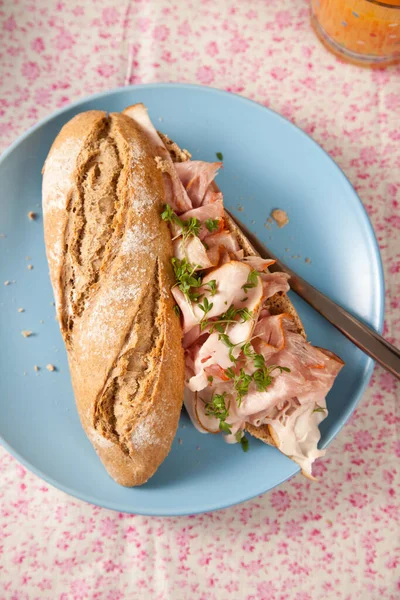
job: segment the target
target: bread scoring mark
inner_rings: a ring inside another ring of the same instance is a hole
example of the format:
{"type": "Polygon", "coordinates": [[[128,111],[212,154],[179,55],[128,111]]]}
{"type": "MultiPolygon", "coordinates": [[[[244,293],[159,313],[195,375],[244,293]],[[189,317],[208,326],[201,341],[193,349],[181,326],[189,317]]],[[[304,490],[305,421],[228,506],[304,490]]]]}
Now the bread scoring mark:
{"type": "Polygon", "coordinates": [[[87,348],[89,342],[90,344],[92,353],[103,352],[102,346],[95,343],[105,338],[110,346],[114,345],[120,335],[121,329],[126,321],[126,305],[136,300],[141,290],[141,285],[134,282],[127,286],[124,281],[120,286],[117,279],[114,287],[110,288],[106,295],[88,300],[85,308],[90,316],[85,326],[85,331],[84,335],[79,337],[80,341],[80,349],[85,355],[87,348]]]}
{"type": "Polygon", "coordinates": [[[91,427],[87,429],[87,434],[92,444],[101,448],[109,448],[113,446],[113,442],[102,435],[95,429],[91,427]]]}
{"type": "Polygon", "coordinates": [[[165,341],[164,330],[162,326],[165,320],[165,304],[161,301],[160,288],[160,265],[157,259],[152,276],[149,281],[149,286],[143,293],[138,309],[133,317],[131,325],[128,330],[118,356],[107,378],[105,386],[96,401],[94,420],[94,426],[106,436],[118,441],[119,445],[127,455],[132,451],[132,436],[142,421],[148,419],[148,415],[152,411],[153,391],[158,378],[161,364],[159,359],[162,354],[165,341]]]}
{"type": "Polygon", "coordinates": [[[69,342],[76,318],[80,316],[91,293],[97,286],[101,273],[105,268],[106,251],[114,233],[113,221],[118,213],[120,198],[118,192],[118,183],[123,167],[116,144],[109,134],[110,122],[104,118],[103,125],[78,157],[76,165],[76,182],[66,207],[68,212],[68,223],[65,238],[65,250],[66,258],[64,262],[62,288],[64,292],[62,326],[67,343],[69,342]]]}

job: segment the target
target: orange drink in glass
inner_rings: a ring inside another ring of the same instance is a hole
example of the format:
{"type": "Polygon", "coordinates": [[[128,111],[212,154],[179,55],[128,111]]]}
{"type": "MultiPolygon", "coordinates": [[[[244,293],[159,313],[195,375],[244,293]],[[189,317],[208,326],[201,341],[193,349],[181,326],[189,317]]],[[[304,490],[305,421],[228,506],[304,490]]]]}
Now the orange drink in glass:
{"type": "Polygon", "coordinates": [[[400,62],[400,0],[312,0],[312,25],[318,36],[326,47],[344,60],[363,66],[384,66],[400,62]]]}

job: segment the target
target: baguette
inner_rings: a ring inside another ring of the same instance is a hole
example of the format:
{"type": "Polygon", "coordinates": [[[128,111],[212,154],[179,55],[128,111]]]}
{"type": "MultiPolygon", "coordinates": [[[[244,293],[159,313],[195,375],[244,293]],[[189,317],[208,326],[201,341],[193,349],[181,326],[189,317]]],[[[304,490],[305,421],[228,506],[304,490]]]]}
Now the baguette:
{"type": "Polygon", "coordinates": [[[141,485],[151,477],[169,452],[177,427],[183,399],[184,377],[184,357],[181,341],[182,334],[179,318],[175,315],[170,290],[174,283],[171,262],[173,249],[168,227],[160,218],[161,208],[165,201],[162,174],[157,168],[152,147],[138,123],[121,114],[92,111],[76,116],[64,126],[52,146],[43,169],[43,208],[46,249],[56,304],[57,317],[66,347],[76,403],[83,428],[109,474],[116,482],[125,486],[141,485]]]}

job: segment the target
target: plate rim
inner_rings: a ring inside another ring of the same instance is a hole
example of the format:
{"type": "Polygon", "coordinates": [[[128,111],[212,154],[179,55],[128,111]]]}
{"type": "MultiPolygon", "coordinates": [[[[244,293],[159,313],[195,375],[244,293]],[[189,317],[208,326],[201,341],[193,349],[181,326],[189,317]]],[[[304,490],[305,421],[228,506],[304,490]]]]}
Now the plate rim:
{"type": "MultiPolygon", "coordinates": [[[[362,226],[366,232],[370,244],[377,263],[377,276],[378,282],[376,298],[376,312],[369,323],[377,332],[382,333],[384,321],[385,301],[385,285],[383,265],[378,242],[370,219],[366,209],[350,181],[342,169],[322,146],[295,124],[288,119],[272,109],[256,101],[236,93],[213,87],[196,84],[172,82],[161,82],[157,83],[137,84],[110,89],[83,97],[51,113],[30,127],[13,141],[0,156],[0,166],[23,141],[49,122],[72,109],[76,108],[87,102],[136,90],[169,88],[186,90],[192,89],[207,93],[229,97],[233,97],[237,100],[260,110],[269,112],[285,125],[295,129],[298,135],[310,142],[329,159],[331,165],[342,179],[360,208],[363,219],[362,226]]],[[[273,486],[263,491],[246,495],[241,499],[233,503],[228,500],[207,508],[198,507],[194,510],[170,509],[164,512],[154,509],[143,507],[138,510],[119,507],[115,502],[101,502],[96,498],[88,494],[81,493],[77,490],[61,483],[35,466],[17,451],[5,440],[0,431],[0,442],[8,452],[30,471],[50,485],[72,497],[93,505],[122,513],[146,516],[173,517],[207,513],[223,509],[240,504],[270,491],[282,484],[299,472],[300,468],[294,465],[291,473],[273,486]]],[[[370,380],[375,364],[372,358],[367,357],[363,371],[360,371],[362,382],[354,396],[351,404],[344,412],[335,429],[326,439],[321,447],[326,448],[339,433],[347,422],[358,405],[370,380]]]]}

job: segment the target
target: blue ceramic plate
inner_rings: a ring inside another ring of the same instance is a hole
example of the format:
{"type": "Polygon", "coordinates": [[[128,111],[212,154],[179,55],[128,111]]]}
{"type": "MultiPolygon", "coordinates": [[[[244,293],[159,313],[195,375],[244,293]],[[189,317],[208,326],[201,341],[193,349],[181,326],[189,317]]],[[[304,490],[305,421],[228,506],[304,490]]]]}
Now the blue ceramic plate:
{"type": "MultiPolygon", "coordinates": [[[[187,85],[156,84],[124,88],[91,97],[59,111],[23,135],[2,157],[0,164],[0,230],[6,237],[0,237],[0,325],[2,346],[0,368],[0,434],[6,448],[31,470],[50,483],[70,494],[92,503],[120,511],[150,515],[180,515],[214,510],[241,502],[269,490],[297,472],[297,466],[274,449],[252,439],[249,452],[244,454],[239,446],[226,445],[220,436],[202,435],[192,427],[186,415],[182,415],[179,429],[170,454],[155,476],[142,488],[128,489],[119,486],[110,479],[81,428],[75,408],[64,346],[55,319],[43,238],[41,208],[41,168],[53,140],[63,125],[78,112],[94,109],[118,111],[136,102],[145,103],[156,126],[193,153],[193,158],[214,161],[218,151],[224,154],[224,169],[217,178],[228,207],[241,211],[239,215],[273,251],[291,264],[306,279],[378,330],[382,327],[384,299],[383,276],[378,248],[370,222],[355,192],[342,172],[322,149],[305,134],[274,112],[241,97],[213,89],[187,85]],[[265,226],[270,210],[277,207],[285,208],[291,221],[284,229],[278,230],[275,224],[265,226]],[[36,222],[28,219],[28,211],[39,213],[36,222]],[[25,339],[20,330],[30,330],[35,334],[25,339]],[[56,371],[50,373],[45,367],[48,363],[56,365],[56,371]],[[41,366],[36,374],[33,365],[41,366]]],[[[322,445],[326,446],[346,422],[361,396],[371,375],[373,363],[302,301],[292,296],[312,343],[328,348],[342,357],[346,364],[328,398],[329,416],[322,426],[322,445]]]]}

